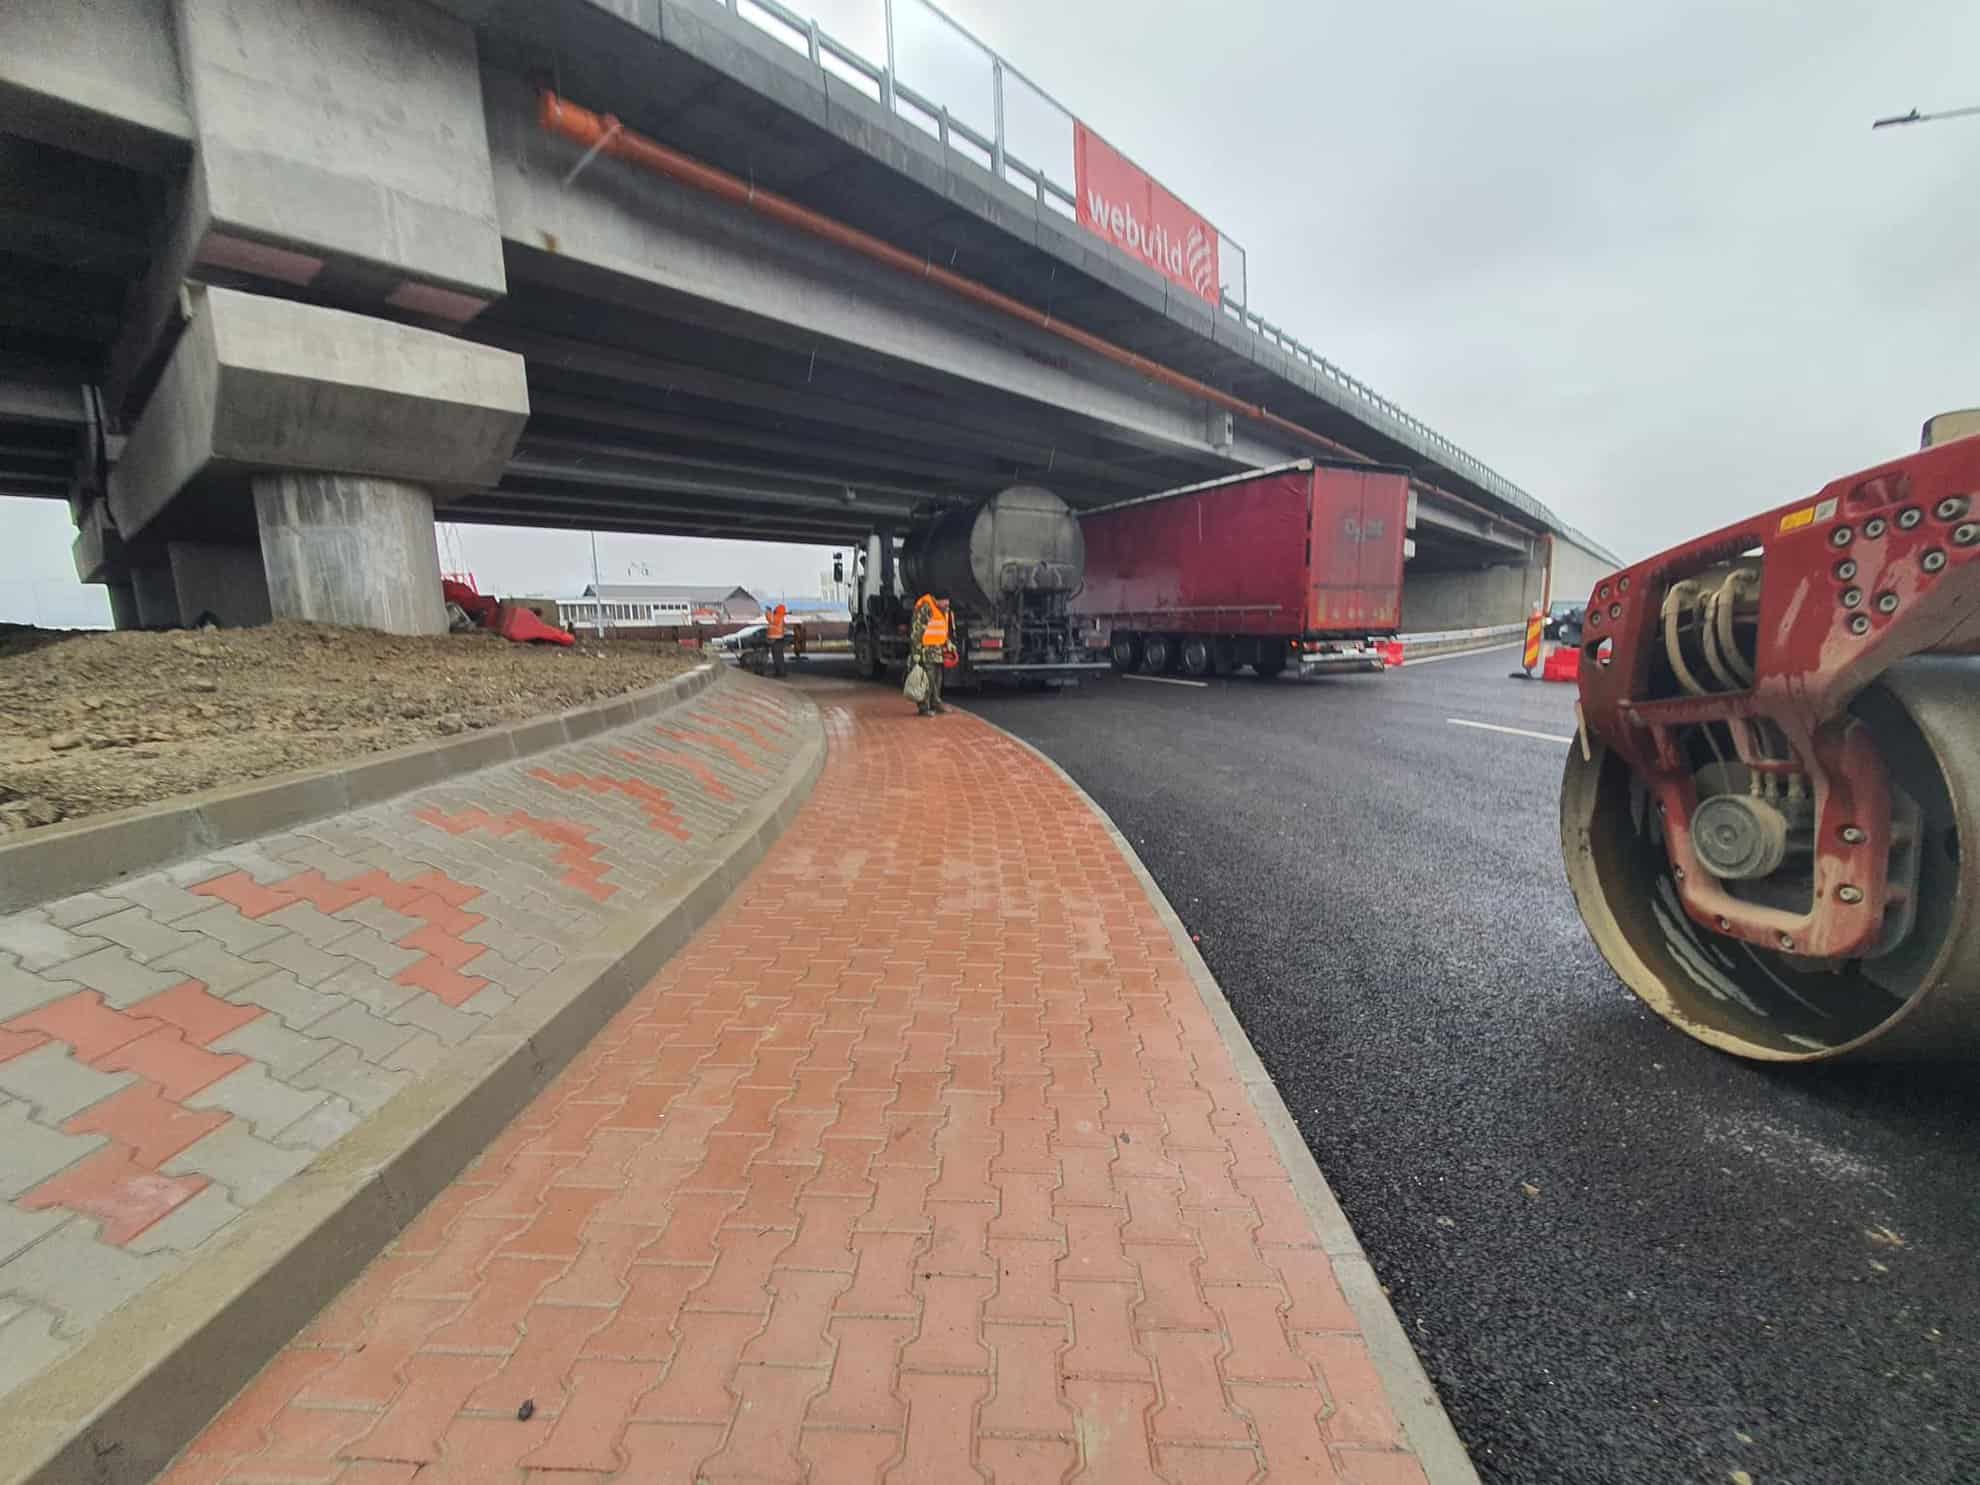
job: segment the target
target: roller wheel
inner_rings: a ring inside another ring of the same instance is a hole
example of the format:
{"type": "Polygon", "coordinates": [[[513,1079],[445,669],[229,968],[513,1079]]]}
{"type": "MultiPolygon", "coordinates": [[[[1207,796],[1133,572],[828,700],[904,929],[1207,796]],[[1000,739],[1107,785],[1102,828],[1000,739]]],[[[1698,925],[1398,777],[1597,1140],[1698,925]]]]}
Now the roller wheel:
{"type": "Polygon", "coordinates": [[[1113,639],[1110,649],[1110,656],[1114,669],[1119,672],[1130,672],[1138,667],[1142,660],[1141,643],[1138,636],[1130,633],[1117,636],[1113,639]]]}
{"type": "Polygon", "coordinates": [[[1142,666],[1144,671],[1151,674],[1162,674],[1173,668],[1176,647],[1168,636],[1160,635],[1148,635],[1142,643],[1142,666]]]}
{"type": "Polygon", "coordinates": [[[1570,749],[1561,798],[1562,843],[1569,882],[1588,930],[1617,975],[1651,1008],[1685,1033],[1722,1051],[1765,1062],[1813,1062],[1853,1056],[1980,1059],[1980,815],[1980,660],[1931,657],[1896,665],[1858,699],[1853,712],[1868,726],[1893,779],[1923,810],[1923,837],[1916,923],[1898,946],[1880,957],[1819,963],[1719,936],[1692,922],[1680,905],[1656,814],[1645,789],[1620,758],[1598,743],[1585,760],[1578,745],[1570,749]]]}
{"type": "Polygon", "coordinates": [[[1210,640],[1197,636],[1184,637],[1180,647],[1180,660],[1183,671],[1189,676],[1200,677],[1211,673],[1214,667],[1214,656],[1210,640]]]}

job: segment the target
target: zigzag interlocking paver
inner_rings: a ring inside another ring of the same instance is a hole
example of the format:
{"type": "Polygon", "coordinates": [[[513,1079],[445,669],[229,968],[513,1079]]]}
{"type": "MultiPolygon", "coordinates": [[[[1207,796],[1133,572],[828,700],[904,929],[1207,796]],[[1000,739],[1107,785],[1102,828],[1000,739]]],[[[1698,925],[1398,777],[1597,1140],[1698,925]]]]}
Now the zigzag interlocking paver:
{"type": "Polygon", "coordinates": [[[276,1134],[275,1143],[290,1147],[305,1147],[319,1151],[327,1149],[362,1121],[363,1113],[348,1099],[333,1092],[297,1121],[276,1134]]]}
{"type": "MultiPolygon", "coordinates": [[[[770,691],[793,739],[742,788],[704,803],[698,779],[633,771],[616,754],[650,736],[650,721],[0,918],[0,1315],[12,1315],[0,1333],[27,1336],[23,1316],[53,1316],[37,1344],[17,1347],[0,1366],[1,1394],[77,1343],[106,1311],[160,1278],[480,1030],[617,920],[644,912],[644,892],[708,854],[795,754],[808,704],[770,691]]],[[[340,1432],[311,1425],[282,1436],[285,1451],[340,1432]]],[[[671,712],[680,725],[715,730],[697,701],[671,712]]],[[[608,1164],[572,1154],[576,1180],[595,1179],[608,1164]]],[[[563,1292],[592,1283],[595,1257],[563,1292]]],[[[772,688],[735,677],[723,689],[772,688]]]]}
{"type": "Polygon", "coordinates": [[[264,976],[231,991],[225,998],[236,1004],[255,1006],[267,1012],[286,1028],[299,1032],[305,1030],[349,1001],[348,997],[304,985],[289,971],[263,966],[264,976]]]}
{"type": "Polygon", "coordinates": [[[99,991],[109,1003],[122,1008],[192,977],[170,962],[187,953],[197,953],[201,946],[197,942],[170,952],[154,964],[142,964],[121,946],[105,945],[77,958],[47,966],[39,973],[50,982],[66,981],[99,991]]]}
{"type": "Polygon", "coordinates": [[[90,936],[106,939],[123,947],[141,964],[192,943],[192,935],[180,929],[161,925],[140,907],[127,907],[120,911],[92,919],[89,928],[90,936]]]}
{"type": "MultiPolygon", "coordinates": [[[[1049,769],[1009,740],[965,719],[923,722],[885,692],[823,689],[832,754],[814,798],[733,900],[216,1423],[168,1484],[273,1473],[352,1480],[359,1468],[409,1462],[437,1480],[951,1481],[1422,1482],[1307,1213],[1158,914],[1100,824],[1049,769]],[[335,1400],[370,1408],[371,1431],[307,1427],[301,1408],[335,1400]]],[[[789,718],[719,697],[651,730],[736,788],[789,718]],[[706,734],[734,722],[724,748],[706,734]]],[[[514,812],[453,797],[435,826],[522,844],[574,868],[581,837],[541,833],[514,812]]],[[[655,788],[685,790],[698,771],[654,762],[644,740],[625,746],[655,788]]],[[[579,879],[609,890],[624,866],[579,879]]],[[[568,775],[609,767],[592,751],[568,775]]]]}
{"type": "Polygon", "coordinates": [[[198,1110],[218,1110],[243,1122],[249,1132],[262,1139],[273,1141],[331,1096],[326,1091],[301,1089],[281,1080],[267,1064],[256,1062],[245,1064],[187,1099],[185,1107],[198,1110]]]}
{"type": "MultiPolygon", "coordinates": [[[[105,1072],[75,1060],[61,1043],[46,1042],[0,1063],[0,1091],[30,1104],[34,1119],[52,1127],[112,1095],[136,1080],[131,1075],[105,1072]]],[[[5,1272],[0,1269],[0,1282],[4,1282],[5,1272]]]]}
{"type": "Polygon", "coordinates": [[[106,1144],[104,1136],[62,1132],[30,1118],[28,1103],[17,1099],[0,1099],[0,1199],[14,1199],[106,1144]]]}
{"type": "Polygon", "coordinates": [[[51,980],[24,970],[10,956],[0,956],[0,1023],[73,993],[75,986],[70,983],[51,980]]]}
{"type": "Polygon", "coordinates": [[[33,1375],[68,1349],[68,1344],[57,1332],[57,1316],[43,1307],[0,1299],[0,1395],[33,1375]]]}
{"type": "Polygon", "coordinates": [[[75,934],[52,923],[45,914],[32,909],[0,917],[0,951],[10,955],[24,969],[34,972],[75,959],[105,946],[104,940],[75,934]]]}
{"type": "Polygon", "coordinates": [[[200,871],[209,877],[221,869],[215,864],[194,862],[160,872],[119,882],[101,889],[102,895],[141,906],[155,922],[168,925],[211,906],[211,900],[196,895],[186,889],[183,880],[189,867],[193,872],[192,880],[198,880],[200,871]]]}
{"type": "MultiPolygon", "coordinates": [[[[41,904],[41,909],[50,923],[62,928],[75,929],[84,924],[127,910],[131,905],[128,901],[97,892],[85,892],[41,904]]],[[[155,915],[150,915],[153,922],[163,922],[155,915]]]]}
{"type": "Polygon", "coordinates": [[[71,1220],[71,1214],[58,1210],[26,1211],[8,1203],[0,1205],[0,1263],[6,1263],[71,1220]]]}

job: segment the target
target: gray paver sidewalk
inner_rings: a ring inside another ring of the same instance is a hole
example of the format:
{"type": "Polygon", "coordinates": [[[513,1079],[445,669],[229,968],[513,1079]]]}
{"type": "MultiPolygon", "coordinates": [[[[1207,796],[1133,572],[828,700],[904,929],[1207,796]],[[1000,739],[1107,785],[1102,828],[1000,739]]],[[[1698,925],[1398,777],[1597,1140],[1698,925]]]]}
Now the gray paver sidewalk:
{"type": "Polygon", "coordinates": [[[164,1278],[199,1248],[642,903],[666,881],[711,856],[724,836],[774,787],[817,725],[810,705],[783,688],[733,674],[659,717],[113,884],[0,917],[0,1399],[72,1349],[111,1311],[164,1278]]]}

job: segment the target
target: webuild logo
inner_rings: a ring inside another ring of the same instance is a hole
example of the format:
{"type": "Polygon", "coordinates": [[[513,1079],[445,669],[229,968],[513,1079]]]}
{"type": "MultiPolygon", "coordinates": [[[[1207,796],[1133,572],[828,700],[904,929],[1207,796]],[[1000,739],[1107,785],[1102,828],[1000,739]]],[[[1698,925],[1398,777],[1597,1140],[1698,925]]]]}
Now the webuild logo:
{"type": "Polygon", "coordinates": [[[1080,123],[1075,125],[1075,181],[1080,223],[1151,266],[1166,277],[1215,305],[1220,298],[1218,235],[1215,229],[1080,123]]]}

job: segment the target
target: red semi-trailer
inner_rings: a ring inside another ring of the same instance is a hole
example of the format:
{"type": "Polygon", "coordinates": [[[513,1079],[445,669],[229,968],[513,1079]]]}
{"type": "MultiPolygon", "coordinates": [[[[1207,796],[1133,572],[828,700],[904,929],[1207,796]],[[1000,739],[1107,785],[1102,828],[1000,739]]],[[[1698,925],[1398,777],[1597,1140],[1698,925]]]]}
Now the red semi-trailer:
{"type": "Polygon", "coordinates": [[[1382,665],[1375,641],[1398,632],[1410,497],[1408,473],[1393,467],[1304,460],[1118,503],[1082,513],[1087,575],[1077,606],[1089,647],[1107,649],[1117,670],[1221,675],[1248,664],[1260,675],[1382,665]]]}

